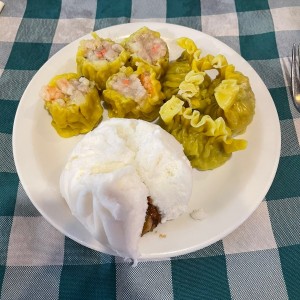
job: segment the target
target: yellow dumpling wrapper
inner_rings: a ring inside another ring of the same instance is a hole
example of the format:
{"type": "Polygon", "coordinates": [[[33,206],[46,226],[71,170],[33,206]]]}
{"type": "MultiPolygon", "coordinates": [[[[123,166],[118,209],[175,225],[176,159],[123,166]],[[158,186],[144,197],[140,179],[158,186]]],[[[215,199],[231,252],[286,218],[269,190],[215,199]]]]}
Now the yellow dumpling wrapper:
{"type": "MultiPolygon", "coordinates": [[[[83,102],[78,104],[70,103],[67,95],[66,94],[63,100],[67,103],[63,106],[58,102],[54,101],[45,101],[44,103],[45,107],[48,111],[52,117],[52,125],[60,136],[65,138],[75,136],[75,135],[87,133],[97,126],[100,121],[102,117],[103,109],[100,103],[100,99],[98,91],[95,86],[86,93],[85,98],[83,102]]],[[[48,87],[56,87],[57,81],[63,78],[67,80],[74,79],[79,79],[80,75],[73,73],[69,73],[56,76],[49,82],[48,87]]]]}
{"type": "Polygon", "coordinates": [[[184,81],[180,83],[179,88],[179,93],[178,93],[183,99],[188,100],[193,97],[199,95],[200,91],[200,85],[204,80],[205,73],[203,72],[196,72],[192,70],[185,77],[184,81]]]}
{"type": "Polygon", "coordinates": [[[176,40],[178,45],[186,51],[189,55],[193,56],[194,54],[198,49],[194,41],[190,39],[185,37],[181,37],[176,40]]]}
{"type": "Polygon", "coordinates": [[[244,133],[248,125],[251,123],[255,113],[255,97],[250,85],[249,79],[240,72],[236,71],[233,65],[228,65],[221,68],[219,75],[215,81],[214,88],[214,96],[211,101],[215,103],[202,112],[208,114],[215,118],[222,116],[231,129],[234,135],[244,133]]]}
{"type": "MultiPolygon", "coordinates": [[[[208,86],[210,79],[208,75],[202,72],[208,69],[211,69],[213,64],[220,64],[221,57],[216,60],[215,61],[213,56],[209,55],[204,58],[201,58],[202,50],[197,47],[194,41],[185,37],[183,37],[176,40],[179,46],[184,49],[180,56],[174,61],[170,62],[165,75],[162,80],[163,91],[166,96],[166,99],[170,99],[174,95],[180,96],[185,100],[194,108],[204,108],[210,101],[206,95],[207,91],[203,91],[203,87],[201,87],[201,91],[197,93],[192,92],[192,90],[199,89],[200,87],[196,85],[196,81],[192,81],[188,78],[197,76],[198,78],[201,73],[203,75],[205,82],[204,86],[208,86]],[[190,74],[194,72],[191,76],[190,74]]],[[[202,79],[198,85],[200,85],[203,81],[202,79]]]]}
{"type": "Polygon", "coordinates": [[[166,124],[173,124],[173,120],[176,115],[181,113],[182,111],[183,105],[183,101],[176,97],[174,95],[170,100],[165,103],[160,109],[159,113],[161,118],[164,122],[166,124]]]}
{"type": "Polygon", "coordinates": [[[223,110],[227,110],[232,106],[235,101],[236,98],[239,91],[239,85],[238,85],[236,80],[232,79],[226,79],[228,80],[223,80],[215,89],[215,96],[218,104],[223,110]]]}
{"type": "Polygon", "coordinates": [[[176,97],[180,97],[183,100],[187,102],[189,106],[193,109],[203,109],[212,103],[210,98],[212,93],[209,92],[208,87],[210,85],[211,81],[210,77],[204,72],[200,72],[192,70],[188,73],[187,73],[183,81],[180,83],[178,92],[176,97]]]}
{"type": "Polygon", "coordinates": [[[166,97],[166,99],[170,99],[173,95],[177,95],[177,94],[179,90],[179,85],[183,82],[186,75],[191,69],[190,64],[186,61],[174,61],[169,63],[167,70],[162,80],[161,79],[162,85],[162,90],[166,97]]]}
{"type": "Polygon", "coordinates": [[[192,65],[192,69],[199,72],[202,71],[210,70],[215,69],[220,69],[223,67],[229,65],[225,56],[221,54],[214,56],[210,54],[206,55],[207,56],[202,57],[199,55],[194,55],[193,58],[194,58],[191,64],[192,65]]]}
{"type": "Polygon", "coordinates": [[[160,110],[160,116],[162,120],[162,126],[178,140],[183,145],[184,151],[190,161],[192,166],[200,170],[205,170],[217,168],[226,162],[231,157],[232,152],[245,149],[247,145],[247,141],[240,139],[233,139],[230,128],[226,124],[223,118],[218,118],[214,121],[209,115],[201,115],[199,111],[184,107],[184,102],[175,96],[174,96],[164,104],[160,110]]]}
{"type": "Polygon", "coordinates": [[[201,52],[197,47],[193,40],[183,37],[176,40],[177,44],[185,50],[181,54],[176,60],[169,63],[166,69],[165,74],[161,81],[162,83],[162,89],[166,97],[166,99],[170,99],[173,95],[177,95],[179,90],[179,86],[184,80],[186,75],[191,71],[192,67],[192,61],[194,56],[200,56],[201,52]]]}

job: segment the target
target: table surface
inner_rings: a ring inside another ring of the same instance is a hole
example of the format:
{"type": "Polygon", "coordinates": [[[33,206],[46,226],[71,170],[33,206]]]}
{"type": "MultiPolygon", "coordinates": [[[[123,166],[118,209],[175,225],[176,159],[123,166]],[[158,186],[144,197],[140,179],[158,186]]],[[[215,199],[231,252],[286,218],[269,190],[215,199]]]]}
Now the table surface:
{"type": "Polygon", "coordinates": [[[1,299],[265,299],[300,299],[300,116],[292,102],[290,87],[290,68],[292,43],[300,43],[300,0],[255,0],[249,1],[235,0],[187,0],[183,1],[149,0],[102,0],[72,1],[46,0],[32,1],[8,0],[0,14],[0,283],[1,299]],[[14,163],[12,151],[12,132],[15,114],[21,96],[35,73],[53,54],[70,42],[92,31],[114,25],[140,21],[151,21],[177,24],[196,29],[213,36],[227,44],[243,56],[262,78],[272,97],[280,120],[282,144],[278,169],[272,185],[261,204],[245,223],[224,239],[206,248],[190,254],[161,261],[141,262],[135,267],[119,259],[87,248],[64,236],[49,224],[32,205],[19,180],[14,163]]]}

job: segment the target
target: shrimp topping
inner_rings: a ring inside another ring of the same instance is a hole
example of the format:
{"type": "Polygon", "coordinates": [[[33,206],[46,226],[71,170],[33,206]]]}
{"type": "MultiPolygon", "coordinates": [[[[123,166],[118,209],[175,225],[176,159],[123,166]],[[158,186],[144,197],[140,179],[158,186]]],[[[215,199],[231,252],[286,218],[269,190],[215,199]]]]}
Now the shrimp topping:
{"type": "Polygon", "coordinates": [[[51,101],[62,98],[64,95],[59,88],[50,86],[46,86],[42,88],[41,97],[46,101],[51,101]]]}
{"type": "Polygon", "coordinates": [[[78,79],[71,79],[69,80],[65,78],[58,79],[56,82],[56,86],[52,86],[48,85],[43,87],[41,93],[41,97],[44,101],[48,101],[55,102],[60,105],[63,106],[74,104],[79,104],[85,101],[85,94],[89,92],[90,89],[94,87],[94,83],[90,82],[87,78],[82,77],[78,79]]]}
{"type": "Polygon", "coordinates": [[[149,73],[144,73],[140,75],[139,78],[142,84],[147,91],[149,95],[153,94],[153,87],[151,82],[150,75],[149,73]]]}

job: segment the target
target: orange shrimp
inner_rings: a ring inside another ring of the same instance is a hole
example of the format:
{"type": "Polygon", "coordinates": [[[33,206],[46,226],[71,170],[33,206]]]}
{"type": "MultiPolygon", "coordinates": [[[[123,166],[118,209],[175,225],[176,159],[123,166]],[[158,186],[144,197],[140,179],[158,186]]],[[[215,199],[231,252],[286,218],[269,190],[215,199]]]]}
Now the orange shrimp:
{"type": "Polygon", "coordinates": [[[67,79],[63,78],[62,78],[56,81],[57,88],[58,87],[64,94],[66,91],[70,86],[71,85],[67,79]]]}
{"type": "Polygon", "coordinates": [[[64,95],[59,88],[51,86],[47,85],[49,86],[44,87],[42,91],[42,98],[46,101],[51,101],[65,97],[64,96],[64,95]]]}
{"type": "Polygon", "coordinates": [[[95,51],[96,56],[99,58],[103,58],[107,51],[107,50],[103,48],[103,49],[95,51]]]}
{"type": "Polygon", "coordinates": [[[122,80],[122,84],[126,86],[129,86],[130,84],[130,80],[127,78],[126,78],[122,80]]]}
{"type": "Polygon", "coordinates": [[[148,94],[152,94],[153,92],[153,87],[151,82],[150,77],[148,73],[143,73],[145,74],[141,74],[139,77],[140,80],[145,89],[147,90],[148,94]]]}
{"type": "Polygon", "coordinates": [[[154,54],[155,54],[159,51],[160,47],[160,44],[154,44],[151,49],[151,53],[154,54]]]}

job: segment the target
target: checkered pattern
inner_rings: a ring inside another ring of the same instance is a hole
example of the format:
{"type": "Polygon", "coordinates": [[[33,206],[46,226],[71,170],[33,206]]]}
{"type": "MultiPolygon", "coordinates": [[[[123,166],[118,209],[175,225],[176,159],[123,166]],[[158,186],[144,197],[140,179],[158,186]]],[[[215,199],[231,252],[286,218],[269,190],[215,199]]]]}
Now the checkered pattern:
{"type": "Polygon", "coordinates": [[[260,299],[264,300],[285,299],[300,299],[300,115],[294,107],[291,99],[289,70],[292,43],[300,41],[300,0],[253,0],[249,1],[237,0],[100,0],[75,1],[61,0],[31,0],[25,1],[9,0],[0,15],[0,289],[1,299],[202,299],[260,299]],[[122,260],[84,247],[65,237],[50,225],[34,208],[19,181],[14,164],[11,147],[13,122],[18,103],[26,87],[35,73],[47,59],[68,43],[91,31],[117,24],[142,20],[174,23],[200,30],[216,37],[236,50],[251,64],[265,82],[272,96],[279,115],[282,133],[282,146],[279,167],[274,181],[262,204],[245,223],[224,239],[202,250],[165,261],[140,263],[134,268],[122,260]]]}

